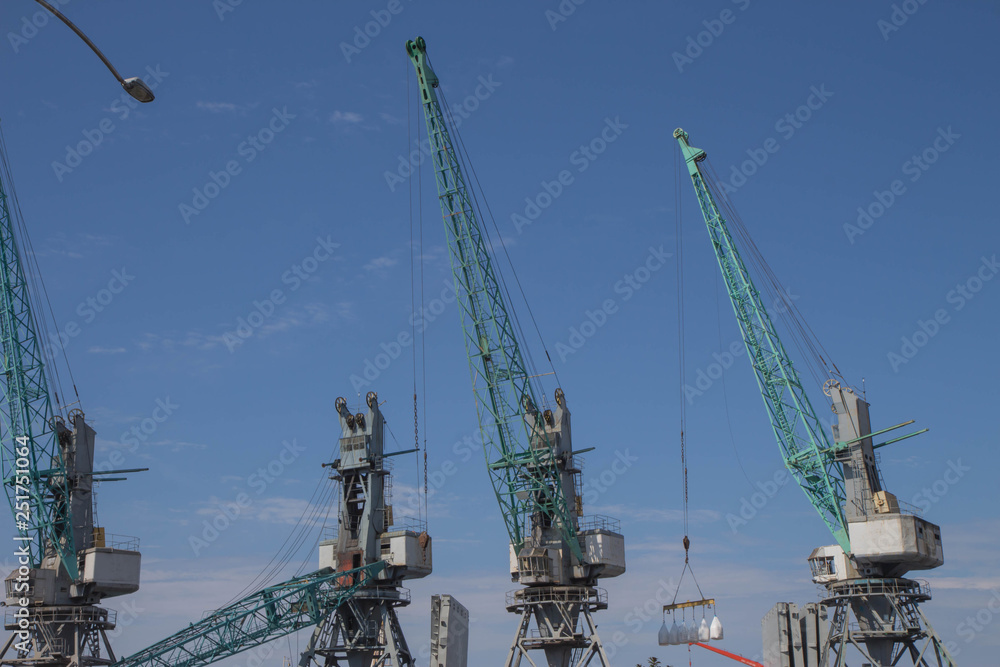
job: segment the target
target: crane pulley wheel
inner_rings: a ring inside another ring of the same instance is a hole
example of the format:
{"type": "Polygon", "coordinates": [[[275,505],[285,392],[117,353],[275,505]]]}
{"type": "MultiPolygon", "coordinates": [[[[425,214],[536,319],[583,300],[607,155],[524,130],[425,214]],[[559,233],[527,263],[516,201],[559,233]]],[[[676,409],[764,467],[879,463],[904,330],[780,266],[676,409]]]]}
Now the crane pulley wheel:
{"type": "Polygon", "coordinates": [[[346,399],[342,397],[338,397],[335,401],[335,408],[339,413],[346,407],[347,403],[346,399]]]}
{"type": "Polygon", "coordinates": [[[374,408],[377,402],[377,393],[374,391],[369,391],[366,396],[366,403],[370,408],[374,408]]]}
{"type": "Polygon", "coordinates": [[[563,390],[560,388],[556,388],[554,395],[555,400],[558,406],[562,407],[564,406],[565,398],[563,390]]]}

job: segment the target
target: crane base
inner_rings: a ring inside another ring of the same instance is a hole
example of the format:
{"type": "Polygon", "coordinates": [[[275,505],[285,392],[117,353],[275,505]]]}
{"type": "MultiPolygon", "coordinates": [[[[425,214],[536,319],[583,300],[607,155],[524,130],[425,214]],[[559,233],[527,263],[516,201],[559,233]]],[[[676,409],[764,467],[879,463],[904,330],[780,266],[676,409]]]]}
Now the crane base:
{"type": "Polygon", "coordinates": [[[533,586],[507,593],[507,611],[521,614],[521,621],[507,658],[506,667],[519,667],[523,657],[532,665],[536,664],[528,655],[529,651],[544,651],[548,667],[580,667],[591,664],[610,667],[610,662],[598,635],[591,612],[607,608],[607,594],[601,589],[585,586],[533,586]],[[532,619],[537,627],[531,631],[532,619]]]}
{"type": "Polygon", "coordinates": [[[17,616],[22,608],[7,608],[3,626],[13,633],[0,652],[0,665],[15,667],[102,667],[113,664],[116,660],[106,633],[116,627],[116,612],[92,605],[75,606],[40,606],[27,608],[27,616],[17,616]],[[27,619],[27,639],[18,635],[23,617],[27,619]]]}

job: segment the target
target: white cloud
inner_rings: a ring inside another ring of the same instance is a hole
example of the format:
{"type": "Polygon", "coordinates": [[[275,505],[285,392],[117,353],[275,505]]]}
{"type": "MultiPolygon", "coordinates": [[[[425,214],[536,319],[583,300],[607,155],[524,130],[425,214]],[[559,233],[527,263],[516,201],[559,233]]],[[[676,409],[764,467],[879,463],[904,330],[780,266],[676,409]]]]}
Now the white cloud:
{"type": "Polygon", "coordinates": [[[197,108],[214,113],[235,112],[238,108],[236,104],[225,102],[212,102],[198,101],[196,104],[197,108]]]}
{"type": "Polygon", "coordinates": [[[397,264],[397,260],[386,256],[381,256],[373,259],[364,265],[364,268],[369,271],[386,269],[397,264]]]}
{"type": "Polygon", "coordinates": [[[122,347],[118,347],[110,348],[99,346],[92,346],[86,351],[93,354],[120,354],[126,352],[126,348],[122,347]]]}
{"type": "Polygon", "coordinates": [[[164,335],[146,332],[142,339],[136,344],[142,351],[149,351],[155,348],[161,348],[173,351],[179,348],[193,348],[199,350],[207,350],[216,348],[224,343],[222,336],[206,335],[197,331],[190,331],[182,333],[171,333],[164,335]]]}
{"type": "Polygon", "coordinates": [[[359,113],[349,111],[343,112],[339,110],[335,110],[329,117],[330,122],[337,123],[345,123],[356,124],[363,121],[363,117],[359,113]]]}
{"type": "Polygon", "coordinates": [[[260,103],[239,104],[228,102],[219,102],[199,101],[195,103],[198,109],[212,113],[235,113],[244,114],[248,111],[256,108],[260,103]]]}

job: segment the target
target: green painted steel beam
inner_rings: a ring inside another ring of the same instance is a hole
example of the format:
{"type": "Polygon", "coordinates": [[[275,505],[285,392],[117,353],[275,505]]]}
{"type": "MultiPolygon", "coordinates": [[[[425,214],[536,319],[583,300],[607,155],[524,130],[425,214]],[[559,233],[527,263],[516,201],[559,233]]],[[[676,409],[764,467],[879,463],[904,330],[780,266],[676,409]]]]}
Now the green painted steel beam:
{"type": "Polygon", "coordinates": [[[844,551],[850,553],[850,543],[843,511],[845,494],[842,467],[832,456],[830,443],[822,424],[811,404],[798,374],[777,334],[775,327],[753,282],[699,166],[707,156],[704,151],[690,146],[687,133],[678,128],[674,133],[684,157],[741,332],[785,464],[844,551]]]}
{"type": "Polygon", "coordinates": [[[834,444],[834,449],[844,449],[854,444],[881,434],[915,423],[915,420],[910,420],[905,422],[846,441],[836,441],[834,444]]]}
{"type": "Polygon", "coordinates": [[[79,576],[70,505],[70,490],[63,453],[54,428],[52,405],[35,315],[31,308],[31,298],[18,244],[14,221],[9,207],[7,191],[13,185],[0,179],[0,356],[0,450],[0,473],[11,508],[19,546],[27,546],[32,567],[39,567],[48,547],[58,555],[68,575],[75,581],[79,576]]]}
{"type": "Polygon", "coordinates": [[[386,564],[381,561],[364,567],[338,573],[328,568],[263,589],[217,611],[160,642],[115,663],[110,667],[201,667],[235,655],[304,628],[317,625],[333,610],[350,600],[358,589],[367,584],[385,568],[386,564]]]}
{"type": "Polygon", "coordinates": [[[888,445],[896,443],[901,441],[924,433],[930,430],[926,428],[883,442],[878,444],[873,445],[873,449],[877,449],[888,445]]]}
{"type": "Polygon", "coordinates": [[[539,405],[521,353],[521,344],[515,332],[478,216],[467,188],[460,157],[453,142],[437,93],[439,80],[428,60],[424,38],[420,37],[405,44],[415,69],[431,148],[432,159],[453,273],[458,287],[458,301],[488,471],[512,543],[519,552],[525,541],[524,527],[532,515],[540,513],[559,529],[568,547],[579,560],[583,558],[572,516],[564,495],[558,469],[547,448],[542,451],[531,447],[532,436],[548,440],[540,414],[529,424],[529,408],[539,405]]]}

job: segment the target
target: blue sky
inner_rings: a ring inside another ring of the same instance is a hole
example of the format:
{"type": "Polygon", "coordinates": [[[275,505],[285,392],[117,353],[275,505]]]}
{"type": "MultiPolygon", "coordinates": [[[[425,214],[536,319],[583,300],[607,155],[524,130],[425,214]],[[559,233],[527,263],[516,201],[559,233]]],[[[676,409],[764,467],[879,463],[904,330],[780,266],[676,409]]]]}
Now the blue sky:
{"type": "MultiPolygon", "coordinates": [[[[265,567],[306,509],[336,442],[334,399],[376,389],[401,449],[412,435],[411,254],[424,267],[426,412],[420,409],[434,491],[429,503],[436,572],[412,586],[414,604],[402,613],[411,648],[427,646],[430,593],[452,593],[472,610],[473,665],[502,659],[516,625],[501,605],[509,583],[504,529],[478,452],[466,445],[477,424],[456,307],[447,303],[450,272],[430,171],[400,179],[417,132],[415,83],[403,43],[422,34],[499,227],[572,409],[577,446],[587,446],[588,512],[619,516],[627,539],[629,572],[606,583],[612,606],[598,618],[606,644],[619,631],[615,663],[628,665],[652,654],[679,663],[685,650],[654,645],[659,619],[636,612],[682,571],[675,264],[648,260],[675,247],[675,126],[706,152],[760,248],[846,377],[866,389],[879,428],[914,418],[931,432],[882,451],[887,487],[943,527],[946,565],[926,575],[935,597],[924,611],[966,665],[985,664],[999,648],[995,620],[974,631],[966,617],[995,618],[1000,600],[996,493],[997,311],[995,210],[986,200],[997,175],[996,35],[1000,14],[995,2],[843,2],[816,6],[748,0],[689,3],[563,1],[496,3],[362,2],[66,2],[62,7],[127,75],[155,84],[156,102],[134,109],[97,59],[60,23],[27,28],[39,7],[28,0],[2,2],[3,124],[17,189],[57,318],[85,409],[101,436],[98,459],[152,470],[100,489],[99,518],[109,532],[142,538],[143,587],[120,617],[133,620],[114,641],[118,654],[131,654],[231,599],[265,567]],[[253,499],[227,529],[196,554],[189,540],[242,492],[253,499]],[[423,229],[423,247],[411,244],[411,212],[423,229]],[[602,152],[583,152],[605,132],[602,152]],[[253,477],[270,463],[278,475],[253,477]]],[[[759,620],[775,601],[816,601],[804,558],[831,539],[800,491],[767,483],[782,466],[745,355],[725,356],[738,334],[685,173],[679,194],[684,224],[688,379],[706,378],[688,407],[694,567],[704,592],[717,598],[727,634],[723,647],[751,656],[760,652],[759,620]]],[[[415,464],[397,459],[399,506],[418,482],[415,464]]],[[[276,642],[263,664],[277,666],[305,640],[276,642]]],[[[291,568],[314,565],[315,525],[291,568]]],[[[714,656],[695,655],[698,665],[732,664],[714,656]]]]}

